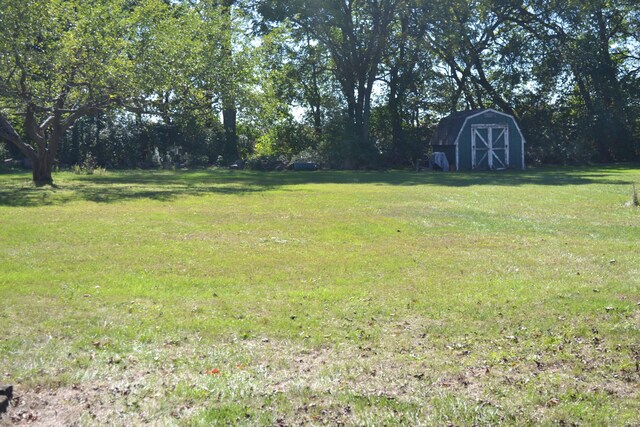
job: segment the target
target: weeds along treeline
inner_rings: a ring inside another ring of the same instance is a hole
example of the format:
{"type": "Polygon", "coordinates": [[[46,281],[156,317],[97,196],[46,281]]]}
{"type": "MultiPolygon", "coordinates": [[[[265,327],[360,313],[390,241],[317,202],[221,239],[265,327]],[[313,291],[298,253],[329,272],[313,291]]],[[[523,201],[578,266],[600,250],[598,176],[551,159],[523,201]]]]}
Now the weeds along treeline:
{"type": "Polygon", "coordinates": [[[383,0],[203,0],[199,1],[125,0],[80,1],[30,0],[19,2],[0,0],[0,137],[4,142],[0,154],[4,158],[25,157],[32,166],[34,182],[50,183],[53,165],[75,165],[91,158],[105,167],[230,164],[241,157],[261,166],[305,158],[333,168],[398,167],[410,165],[425,154],[430,136],[439,119],[453,111],[492,107],[516,116],[526,137],[528,162],[547,163],[635,160],[640,152],[640,4],[626,0],[603,1],[383,0]]]}

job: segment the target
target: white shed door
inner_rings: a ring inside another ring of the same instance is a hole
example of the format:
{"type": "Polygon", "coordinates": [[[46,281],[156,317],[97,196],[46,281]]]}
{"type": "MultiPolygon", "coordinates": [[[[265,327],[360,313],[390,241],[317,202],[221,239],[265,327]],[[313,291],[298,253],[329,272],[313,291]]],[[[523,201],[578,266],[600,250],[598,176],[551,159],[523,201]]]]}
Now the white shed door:
{"type": "Polygon", "coordinates": [[[471,125],[472,165],[472,169],[505,169],[509,167],[509,132],[508,125],[492,124],[477,124],[471,125]]]}

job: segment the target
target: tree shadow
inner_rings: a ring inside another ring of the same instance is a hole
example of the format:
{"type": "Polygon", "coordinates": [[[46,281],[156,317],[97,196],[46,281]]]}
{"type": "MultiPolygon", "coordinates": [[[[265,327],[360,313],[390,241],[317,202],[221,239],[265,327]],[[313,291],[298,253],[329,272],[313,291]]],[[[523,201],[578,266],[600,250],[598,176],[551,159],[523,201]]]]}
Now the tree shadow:
{"type": "Polygon", "coordinates": [[[255,191],[265,191],[279,187],[309,184],[372,184],[406,186],[427,185],[460,187],[496,185],[501,186],[546,185],[552,186],[602,184],[632,184],[630,180],[616,179],[615,175],[635,169],[640,173],[640,165],[619,165],[572,167],[545,167],[520,171],[509,170],[503,171],[459,172],[455,173],[400,171],[362,171],[264,172],[217,170],[163,172],[145,171],[126,172],[94,177],[92,182],[104,184],[172,185],[190,188],[213,186],[246,186],[255,191]]]}
{"type": "Polygon", "coordinates": [[[0,180],[0,206],[21,207],[31,207],[66,204],[75,201],[89,201],[97,203],[113,203],[145,199],[159,201],[170,201],[180,197],[212,194],[233,195],[243,195],[274,190],[296,191],[289,187],[308,184],[366,184],[400,186],[438,186],[461,187],[486,186],[507,186],[512,187],[530,185],[555,186],[601,184],[618,185],[631,185],[633,181],[621,176],[640,166],[627,164],[591,167],[539,168],[522,171],[474,172],[443,173],[439,172],[385,171],[326,171],[304,172],[261,172],[224,170],[166,171],[115,171],[106,175],[75,176],[70,180],[63,180],[55,186],[36,187],[29,182],[29,175],[23,172],[5,173],[0,180]]]}
{"type": "Polygon", "coordinates": [[[21,207],[32,207],[62,205],[77,201],[86,201],[98,203],[117,203],[135,200],[172,201],[179,197],[204,195],[209,194],[240,195],[266,191],[270,188],[263,186],[218,184],[219,183],[199,184],[187,183],[174,179],[156,177],[155,179],[105,180],[84,179],[52,186],[42,187],[26,183],[5,187],[0,187],[0,206],[21,207]]]}

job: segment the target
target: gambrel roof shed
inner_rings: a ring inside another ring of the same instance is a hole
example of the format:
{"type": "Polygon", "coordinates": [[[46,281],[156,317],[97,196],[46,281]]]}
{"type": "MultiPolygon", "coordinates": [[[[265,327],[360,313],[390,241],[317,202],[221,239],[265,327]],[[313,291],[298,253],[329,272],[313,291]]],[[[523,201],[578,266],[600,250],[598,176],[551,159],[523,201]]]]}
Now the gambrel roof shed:
{"type": "Polygon", "coordinates": [[[444,152],[450,164],[454,166],[456,170],[479,170],[524,169],[524,149],[525,139],[514,117],[508,114],[492,109],[482,109],[457,112],[446,117],[441,120],[430,142],[434,152],[444,152]]]}

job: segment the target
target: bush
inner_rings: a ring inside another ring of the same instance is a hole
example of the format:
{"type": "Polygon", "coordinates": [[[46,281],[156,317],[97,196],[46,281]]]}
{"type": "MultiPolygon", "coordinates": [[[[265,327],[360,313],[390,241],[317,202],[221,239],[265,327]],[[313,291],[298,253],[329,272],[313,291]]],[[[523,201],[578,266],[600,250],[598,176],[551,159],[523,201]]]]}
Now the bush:
{"type": "Polygon", "coordinates": [[[85,173],[89,175],[93,174],[97,165],[96,159],[93,155],[89,154],[87,154],[84,159],[81,165],[81,170],[85,173]]]}
{"type": "Polygon", "coordinates": [[[98,166],[95,157],[89,153],[85,157],[84,161],[80,164],[73,165],[71,169],[72,172],[79,175],[105,175],[107,172],[106,168],[98,166]]]}
{"type": "Polygon", "coordinates": [[[181,165],[185,167],[206,167],[210,164],[209,157],[205,154],[195,154],[185,153],[182,157],[181,165]]]}
{"type": "Polygon", "coordinates": [[[245,163],[245,167],[248,169],[258,171],[265,171],[284,170],[288,163],[286,157],[282,156],[275,156],[261,155],[255,156],[255,155],[249,157],[245,163]]]}
{"type": "Polygon", "coordinates": [[[289,165],[296,163],[315,163],[320,166],[326,165],[327,161],[326,156],[322,154],[318,151],[312,148],[308,148],[294,155],[290,160],[289,165]]]}
{"type": "Polygon", "coordinates": [[[5,162],[3,161],[9,158],[9,152],[7,147],[5,144],[5,143],[0,142],[0,162],[5,162]]]}

